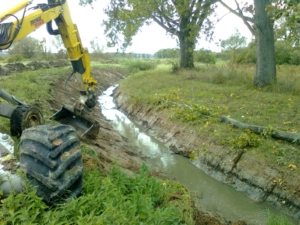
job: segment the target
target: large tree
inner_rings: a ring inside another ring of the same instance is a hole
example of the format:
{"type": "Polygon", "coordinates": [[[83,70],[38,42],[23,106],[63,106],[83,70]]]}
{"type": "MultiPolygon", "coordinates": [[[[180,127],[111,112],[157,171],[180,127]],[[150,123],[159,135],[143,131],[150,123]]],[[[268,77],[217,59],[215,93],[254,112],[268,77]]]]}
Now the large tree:
{"type": "MultiPolygon", "coordinates": [[[[125,47],[131,42],[132,38],[144,24],[155,22],[170,34],[177,37],[180,49],[180,68],[190,68],[194,67],[194,63],[193,54],[197,38],[201,30],[205,30],[207,31],[211,24],[208,19],[208,17],[213,11],[214,3],[218,0],[142,0],[111,0],[109,6],[106,10],[109,19],[105,22],[106,28],[106,32],[111,40],[111,44],[114,45],[118,42],[123,42],[125,47]]],[[[86,2],[90,3],[94,0],[81,0],[81,2],[86,2]]]]}
{"type": "Polygon", "coordinates": [[[251,32],[255,36],[256,44],[256,54],[257,58],[256,67],[256,73],[254,77],[254,84],[258,87],[262,87],[276,82],[276,73],[275,50],[274,32],[273,25],[274,25],[272,17],[268,13],[268,9],[271,5],[272,0],[254,0],[254,5],[242,5],[235,0],[236,9],[234,9],[224,2],[226,1],[220,1],[223,6],[224,6],[236,15],[240,17],[251,32]],[[247,13],[252,15],[254,16],[248,16],[247,13]]]}

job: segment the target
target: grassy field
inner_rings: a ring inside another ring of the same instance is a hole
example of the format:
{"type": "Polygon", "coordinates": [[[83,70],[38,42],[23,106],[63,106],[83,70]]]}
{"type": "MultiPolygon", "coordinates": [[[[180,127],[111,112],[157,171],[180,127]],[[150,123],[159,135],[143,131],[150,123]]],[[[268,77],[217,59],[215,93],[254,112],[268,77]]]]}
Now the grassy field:
{"type": "MultiPolygon", "coordinates": [[[[286,170],[291,165],[300,168],[300,161],[299,146],[270,138],[268,134],[258,135],[240,130],[219,122],[220,115],[225,115],[246,123],[264,126],[270,129],[275,129],[293,132],[299,132],[300,122],[299,106],[300,98],[300,68],[293,66],[278,66],[278,84],[260,89],[255,88],[252,84],[252,77],[255,72],[255,66],[247,65],[240,66],[236,65],[198,65],[195,70],[180,71],[175,73],[171,72],[171,65],[161,64],[157,68],[144,72],[138,72],[124,80],[121,85],[121,89],[130,96],[132,102],[144,105],[151,105],[157,109],[166,111],[170,120],[188,127],[209,138],[217,144],[225,146],[233,151],[244,149],[271,163],[286,170]]],[[[299,173],[299,169],[295,169],[293,173],[299,173]]]]}
{"type": "MultiPolygon", "coordinates": [[[[188,191],[180,185],[174,182],[166,180],[161,180],[150,176],[146,168],[143,167],[137,175],[133,176],[128,176],[115,167],[109,174],[103,174],[97,166],[97,163],[91,163],[92,160],[97,161],[96,155],[93,149],[82,144],[82,151],[84,162],[84,192],[79,198],[71,199],[65,203],[54,207],[50,207],[44,204],[40,198],[36,196],[34,189],[28,185],[24,193],[13,195],[1,200],[0,207],[0,224],[51,224],[55,225],[64,224],[97,224],[101,225],[132,224],[162,224],[166,225],[187,224],[194,224],[192,203],[188,191]]],[[[1,87],[27,103],[39,105],[43,110],[46,119],[50,116],[49,104],[47,101],[51,98],[50,91],[53,87],[52,83],[62,74],[68,74],[71,68],[53,68],[34,71],[28,71],[19,73],[5,77],[0,77],[1,87]]],[[[4,118],[0,118],[0,132],[5,133],[9,133],[9,121],[4,118]]],[[[106,65],[100,64],[94,67],[106,68],[106,65]]],[[[133,70],[128,65],[128,70],[133,70]]],[[[19,141],[15,139],[16,143],[19,141]]]]}

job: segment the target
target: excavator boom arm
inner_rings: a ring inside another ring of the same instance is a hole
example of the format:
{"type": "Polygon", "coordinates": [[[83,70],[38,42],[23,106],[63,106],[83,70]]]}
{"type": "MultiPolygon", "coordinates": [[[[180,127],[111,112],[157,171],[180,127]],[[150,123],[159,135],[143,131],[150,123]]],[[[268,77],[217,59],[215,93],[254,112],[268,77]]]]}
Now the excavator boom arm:
{"type": "Polygon", "coordinates": [[[74,72],[82,73],[82,79],[88,91],[92,91],[94,89],[97,82],[91,75],[90,61],[88,52],[83,46],[76,26],[72,20],[67,2],[64,0],[57,1],[53,0],[48,0],[48,4],[40,4],[30,9],[26,13],[26,9],[31,2],[28,0],[22,0],[19,4],[8,10],[0,15],[0,38],[0,50],[3,49],[9,48],[14,41],[22,39],[42,26],[47,23],[47,27],[50,34],[59,34],[63,41],[64,45],[67,50],[68,56],[72,64],[74,72]],[[19,19],[12,15],[24,9],[22,18],[19,19]],[[53,32],[51,24],[53,19],[57,25],[58,30],[53,32]],[[11,16],[16,18],[11,22],[3,22],[11,16]]]}
{"type": "MultiPolygon", "coordinates": [[[[85,86],[85,90],[80,92],[80,98],[72,105],[63,105],[61,109],[54,114],[51,118],[65,124],[73,125],[81,136],[94,136],[98,134],[99,128],[98,122],[94,120],[88,115],[91,108],[95,107],[97,103],[94,91],[96,84],[96,80],[92,77],[91,72],[89,55],[87,51],[83,46],[76,26],[73,22],[71,17],[69,8],[66,0],[48,0],[48,4],[39,4],[32,6],[30,0],[21,0],[18,4],[3,13],[0,13],[0,50],[9,48],[14,41],[23,39],[46,23],[49,35],[60,35],[66,49],[73,68],[73,72],[81,73],[83,83],[85,86]],[[55,31],[52,27],[54,21],[58,28],[55,31]],[[18,17],[14,15],[18,13],[22,15],[18,17]]],[[[19,101],[9,101],[14,98],[7,93],[0,89],[0,97],[15,106],[9,106],[0,104],[0,116],[8,117],[14,122],[14,113],[20,105],[24,108],[29,108],[26,104],[19,101]]],[[[18,127],[18,134],[21,134],[24,127],[18,127]]]]}

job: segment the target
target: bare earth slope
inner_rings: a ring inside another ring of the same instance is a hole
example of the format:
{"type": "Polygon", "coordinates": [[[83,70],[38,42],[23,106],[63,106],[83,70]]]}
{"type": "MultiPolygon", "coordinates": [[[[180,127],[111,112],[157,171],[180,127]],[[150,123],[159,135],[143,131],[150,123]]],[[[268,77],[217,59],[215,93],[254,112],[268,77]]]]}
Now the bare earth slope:
{"type": "MultiPolygon", "coordinates": [[[[137,154],[133,146],[130,146],[126,140],[116,132],[112,128],[108,121],[102,116],[99,106],[96,106],[91,115],[100,125],[100,131],[97,138],[83,140],[83,142],[91,147],[96,153],[100,159],[98,162],[103,169],[108,170],[111,166],[116,165],[128,170],[135,170],[139,168],[142,163],[142,159],[137,154]]],[[[53,97],[50,103],[54,111],[59,109],[64,104],[71,104],[79,96],[80,84],[79,79],[71,79],[66,86],[65,84],[66,76],[64,76],[54,83],[51,93],[53,97]]],[[[116,71],[98,70],[93,73],[99,84],[99,88],[97,91],[98,95],[109,86],[115,83],[123,77],[123,75],[116,71]]]]}

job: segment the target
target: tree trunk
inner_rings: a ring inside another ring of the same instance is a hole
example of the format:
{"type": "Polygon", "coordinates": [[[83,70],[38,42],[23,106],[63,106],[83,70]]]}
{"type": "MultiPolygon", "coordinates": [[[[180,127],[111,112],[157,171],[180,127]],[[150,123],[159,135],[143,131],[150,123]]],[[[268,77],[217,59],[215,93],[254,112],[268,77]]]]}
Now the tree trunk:
{"type": "Polygon", "coordinates": [[[182,22],[181,26],[182,28],[178,35],[180,48],[180,68],[193,68],[194,66],[194,53],[195,43],[196,37],[193,37],[193,32],[188,28],[188,25],[184,25],[182,22]]]}
{"type": "Polygon", "coordinates": [[[262,87],[276,82],[276,72],[275,51],[274,36],[273,23],[268,16],[266,9],[267,5],[270,4],[270,0],[254,0],[255,8],[255,29],[257,58],[256,67],[256,74],[254,78],[254,85],[258,87],[262,87]]]}

